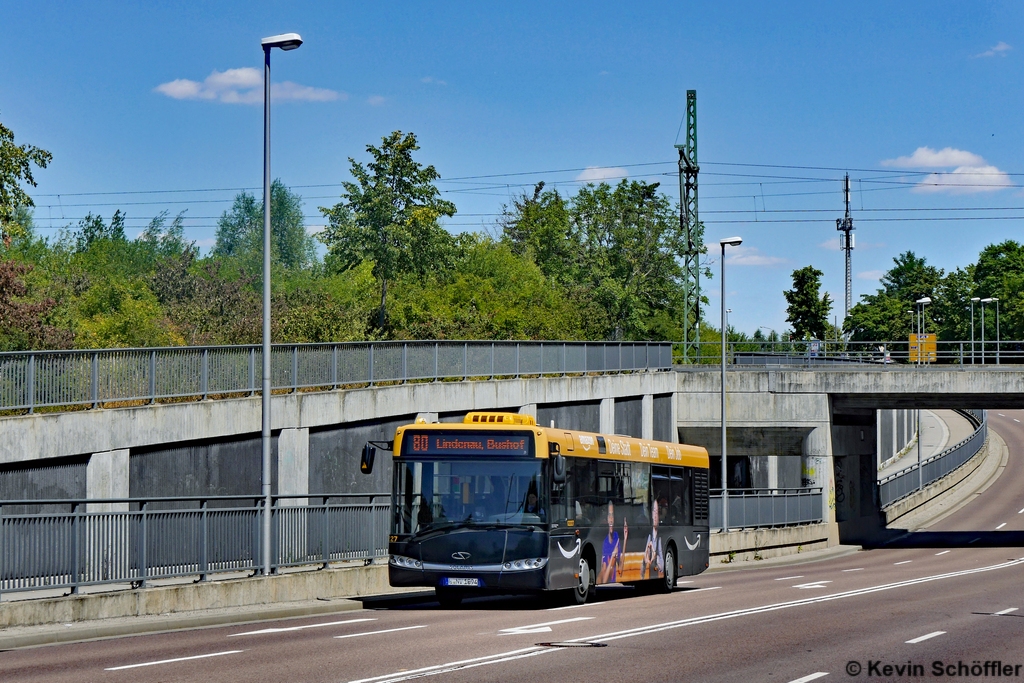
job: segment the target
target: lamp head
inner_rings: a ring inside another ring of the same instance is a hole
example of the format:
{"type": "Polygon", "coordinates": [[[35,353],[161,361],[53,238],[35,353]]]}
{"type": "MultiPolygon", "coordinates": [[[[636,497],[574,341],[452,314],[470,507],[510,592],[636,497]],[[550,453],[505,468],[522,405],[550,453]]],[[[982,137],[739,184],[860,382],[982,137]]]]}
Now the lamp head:
{"type": "Polygon", "coordinates": [[[973,297],[969,300],[972,302],[976,302],[980,301],[980,297],[973,297]]]}
{"type": "Polygon", "coordinates": [[[286,33],[268,37],[261,40],[262,47],[266,50],[277,47],[285,51],[293,50],[299,47],[303,42],[299,34],[295,33],[286,33]]]}
{"type": "Polygon", "coordinates": [[[917,300],[916,303],[919,304],[924,305],[932,303],[932,299],[929,297],[924,297],[922,298],[917,300]]]}
{"type": "Polygon", "coordinates": [[[720,243],[723,248],[726,246],[738,246],[743,242],[742,237],[736,236],[735,237],[731,237],[720,240],[720,243]]]}
{"type": "Polygon", "coordinates": [[[998,301],[998,298],[990,297],[988,298],[981,299],[981,303],[990,303],[994,301],[998,301]]]}

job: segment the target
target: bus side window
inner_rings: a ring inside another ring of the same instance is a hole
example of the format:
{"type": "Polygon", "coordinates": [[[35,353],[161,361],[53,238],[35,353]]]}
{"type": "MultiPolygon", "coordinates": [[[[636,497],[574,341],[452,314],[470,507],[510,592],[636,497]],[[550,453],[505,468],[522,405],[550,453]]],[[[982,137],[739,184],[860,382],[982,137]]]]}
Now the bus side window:
{"type": "MultiPolygon", "coordinates": [[[[572,495],[572,478],[567,473],[566,482],[561,484],[551,482],[551,513],[549,521],[562,525],[569,518],[573,516],[567,508],[573,503],[574,498],[572,495]]],[[[567,458],[566,464],[568,471],[571,466],[572,458],[567,458]]],[[[551,481],[550,475],[547,481],[551,481]]]]}
{"type": "Polygon", "coordinates": [[[596,485],[598,481],[597,470],[597,462],[588,459],[575,458],[573,464],[573,480],[575,499],[575,512],[577,526],[587,526],[599,519],[599,512],[600,502],[596,485]]]}
{"type": "Polygon", "coordinates": [[[678,523],[670,517],[671,490],[669,468],[665,467],[652,466],[651,479],[651,498],[658,507],[659,519],[659,524],[676,524],[678,523]]]}
{"type": "Polygon", "coordinates": [[[691,473],[689,468],[671,468],[671,488],[669,514],[672,524],[678,525],[689,526],[693,524],[693,516],[691,494],[691,473]]]}

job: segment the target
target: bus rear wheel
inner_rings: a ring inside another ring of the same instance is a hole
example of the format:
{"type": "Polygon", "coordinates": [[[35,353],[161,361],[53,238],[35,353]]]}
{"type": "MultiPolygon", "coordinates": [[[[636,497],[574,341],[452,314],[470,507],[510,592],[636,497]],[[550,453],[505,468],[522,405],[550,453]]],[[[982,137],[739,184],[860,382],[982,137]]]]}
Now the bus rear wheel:
{"type": "Polygon", "coordinates": [[[441,607],[445,609],[450,609],[457,608],[461,603],[464,596],[461,592],[456,589],[445,587],[437,587],[435,590],[436,597],[441,607]]]}
{"type": "Polygon", "coordinates": [[[657,581],[657,587],[659,592],[666,593],[671,593],[675,586],[676,580],[676,574],[677,568],[675,556],[675,551],[674,547],[670,547],[665,554],[664,563],[664,578],[657,581]]]}
{"type": "Polygon", "coordinates": [[[575,604],[582,605],[593,599],[595,591],[596,577],[596,569],[592,567],[587,557],[581,557],[578,570],[579,573],[577,586],[573,591],[573,595],[575,600],[575,604]]]}

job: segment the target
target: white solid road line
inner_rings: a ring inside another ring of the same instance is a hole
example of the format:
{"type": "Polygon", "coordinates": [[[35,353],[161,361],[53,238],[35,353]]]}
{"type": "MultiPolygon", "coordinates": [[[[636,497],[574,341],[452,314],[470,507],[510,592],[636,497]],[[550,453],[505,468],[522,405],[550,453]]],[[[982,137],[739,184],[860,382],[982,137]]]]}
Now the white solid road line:
{"type": "Polygon", "coordinates": [[[907,644],[916,644],[947,633],[944,631],[936,631],[904,642],[907,644]]]}
{"type": "Polygon", "coordinates": [[[1002,528],[1008,524],[1004,522],[1005,523],[1002,523],[996,527],[996,530],[998,530],[1002,528]]]}
{"type": "Polygon", "coordinates": [[[902,561],[894,563],[894,566],[899,565],[910,563],[913,561],[911,560],[905,560],[907,561],[902,561]]]}
{"type": "Polygon", "coordinates": [[[389,629],[345,635],[335,636],[333,637],[337,639],[343,639],[355,637],[388,633],[424,628],[426,628],[426,625],[416,625],[418,626],[413,626],[389,629]]]}
{"type": "Polygon", "coordinates": [[[716,590],[721,588],[721,586],[715,586],[713,587],[706,587],[702,588],[690,589],[677,593],[680,595],[686,595],[698,592],[716,590]]]}
{"type": "Polygon", "coordinates": [[[797,576],[791,576],[773,579],[777,581],[792,580],[803,578],[803,575],[795,575],[797,576]]]}
{"type": "Polygon", "coordinates": [[[1008,608],[994,613],[994,615],[1005,615],[1013,612],[1018,610],[1018,608],[1014,607],[1010,608],[1008,608]]]}
{"type": "Polygon", "coordinates": [[[935,554],[937,555],[935,556],[940,556],[946,554],[950,552],[950,550],[945,550],[935,554]]]}
{"type": "MultiPolygon", "coordinates": [[[[566,642],[606,642],[706,623],[838,600],[941,580],[1024,565],[1024,557],[993,565],[923,577],[833,594],[808,598],[686,619],[678,621],[656,624],[627,630],[572,639],[566,642]]],[[[531,647],[496,654],[488,656],[436,665],[411,671],[396,672],[352,681],[349,683],[393,683],[471,668],[561,651],[556,647],[531,647]]]]}
{"type": "Polygon", "coordinates": [[[845,574],[845,572],[850,572],[861,571],[865,568],[854,568],[850,569],[842,570],[845,574]]]}
{"type": "Polygon", "coordinates": [[[109,671],[115,671],[143,667],[201,659],[240,653],[245,650],[231,650],[214,653],[163,660],[108,668],[103,669],[109,671]]]}
{"type": "Polygon", "coordinates": [[[233,634],[229,634],[229,637],[256,635],[286,632],[331,626],[372,621],[377,620],[374,618],[361,618],[342,621],[319,623],[290,627],[270,628],[247,632],[233,634]]]}
{"type": "Polygon", "coordinates": [[[537,624],[501,629],[498,633],[499,636],[506,635],[520,635],[547,632],[551,631],[551,626],[568,623],[591,620],[595,617],[579,617],[546,622],[537,624]]]}
{"type": "Polygon", "coordinates": [[[800,678],[789,682],[790,683],[808,683],[828,675],[828,672],[817,672],[800,678]]]}

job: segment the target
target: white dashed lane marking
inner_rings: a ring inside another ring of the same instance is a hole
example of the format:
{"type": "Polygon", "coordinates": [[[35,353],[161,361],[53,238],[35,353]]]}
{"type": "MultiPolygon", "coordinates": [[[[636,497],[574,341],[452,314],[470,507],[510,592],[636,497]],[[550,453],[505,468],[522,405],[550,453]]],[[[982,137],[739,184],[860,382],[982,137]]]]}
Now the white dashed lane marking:
{"type": "Polygon", "coordinates": [[[319,623],[290,627],[268,628],[254,631],[232,634],[227,637],[230,637],[269,634],[295,631],[316,628],[371,621],[377,620],[373,618],[361,618],[342,621],[319,623]]]}
{"type": "Polygon", "coordinates": [[[936,631],[904,642],[910,644],[916,644],[935,637],[945,634],[947,632],[941,631],[936,631]]]}
{"type": "Polygon", "coordinates": [[[828,672],[817,672],[800,678],[789,682],[790,683],[808,683],[828,675],[828,672]]]}
{"type": "Polygon", "coordinates": [[[335,636],[336,639],[343,639],[363,636],[389,633],[424,628],[426,628],[426,625],[417,625],[413,626],[389,629],[345,635],[335,636]]]}
{"type": "Polygon", "coordinates": [[[845,574],[845,572],[850,572],[861,571],[864,569],[862,568],[854,568],[850,569],[842,570],[845,574]]]}
{"type": "Polygon", "coordinates": [[[935,554],[937,555],[935,556],[940,556],[946,554],[950,552],[950,550],[945,550],[935,554]]]}
{"type": "Polygon", "coordinates": [[[1018,610],[1018,608],[1014,607],[1012,608],[1008,608],[994,613],[994,615],[1005,615],[1013,612],[1018,610]]]}
{"type": "Polygon", "coordinates": [[[1008,524],[1006,522],[999,524],[996,528],[996,530],[998,530],[1006,526],[1008,524]]]}
{"type": "Polygon", "coordinates": [[[823,580],[802,584],[794,585],[793,587],[801,590],[806,589],[813,589],[826,588],[825,584],[831,583],[831,581],[823,580]]]}
{"type": "Polygon", "coordinates": [[[776,578],[775,580],[777,581],[792,580],[803,578],[803,575],[795,575],[797,576],[792,576],[776,578]]]}
{"type": "Polygon", "coordinates": [[[200,655],[169,659],[115,667],[106,668],[107,671],[116,671],[135,668],[152,666],[201,659],[240,653],[245,650],[232,650],[200,655]]]}
{"type": "Polygon", "coordinates": [[[910,563],[913,561],[911,560],[905,560],[907,561],[903,561],[894,563],[894,566],[899,565],[910,563]]]}

